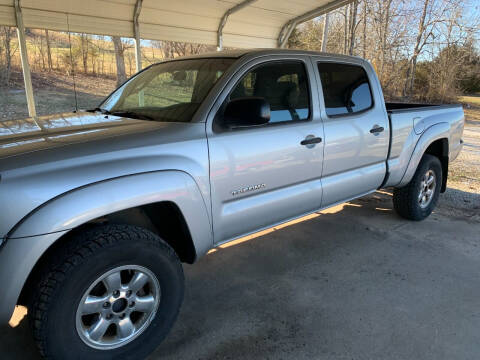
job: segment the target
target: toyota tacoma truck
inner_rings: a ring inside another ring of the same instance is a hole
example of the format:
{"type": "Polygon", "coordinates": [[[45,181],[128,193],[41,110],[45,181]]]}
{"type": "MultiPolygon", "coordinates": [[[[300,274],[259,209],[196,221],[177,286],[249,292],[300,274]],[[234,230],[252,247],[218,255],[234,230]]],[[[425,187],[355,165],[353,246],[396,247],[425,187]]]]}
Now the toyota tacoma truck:
{"type": "Polygon", "coordinates": [[[8,323],[16,305],[27,305],[31,327],[41,355],[49,359],[140,359],[153,351],[169,332],[179,312],[185,290],[182,263],[194,263],[212,248],[246,235],[388,187],[393,188],[393,206],[401,217],[419,221],[429,216],[446,187],[449,162],[455,159],[461,150],[464,118],[462,106],[385,103],[379,81],[372,66],[362,58],[289,50],[254,50],[222,52],[162,62],[144,69],[115,90],[96,109],[19,121],[0,122],[0,285],[0,323],[8,323]]]}

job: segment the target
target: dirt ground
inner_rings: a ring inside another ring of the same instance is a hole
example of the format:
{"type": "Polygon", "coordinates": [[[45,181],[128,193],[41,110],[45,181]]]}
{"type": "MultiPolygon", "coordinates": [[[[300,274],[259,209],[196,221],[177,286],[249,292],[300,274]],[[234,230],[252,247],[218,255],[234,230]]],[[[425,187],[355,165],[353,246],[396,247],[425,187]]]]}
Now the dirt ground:
{"type": "MultiPolygon", "coordinates": [[[[193,265],[185,265],[186,293],[181,313],[170,335],[149,359],[215,360],[230,359],[478,359],[480,352],[480,316],[478,304],[480,297],[480,139],[480,107],[472,103],[466,110],[465,145],[461,155],[451,166],[447,192],[441,195],[438,207],[429,218],[421,222],[411,222],[399,218],[392,209],[391,193],[387,190],[344,204],[216,249],[193,265]]],[[[18,308],[9,326],[0,329],[0,351],[2,359],[39,359],[27,325],[24,308],[18,308]]]]}

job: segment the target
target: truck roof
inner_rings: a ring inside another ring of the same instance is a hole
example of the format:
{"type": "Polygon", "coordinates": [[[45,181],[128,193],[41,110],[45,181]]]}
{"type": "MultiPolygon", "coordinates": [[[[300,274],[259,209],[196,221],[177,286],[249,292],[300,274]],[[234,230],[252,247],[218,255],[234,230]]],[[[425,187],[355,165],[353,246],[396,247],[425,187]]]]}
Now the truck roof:
{"type": "Polygon", "coordinates": [[[305,50],[291,49],[269,48],[260,48],[256,49],[246,49],[224,50],[217,52],[211,52],[202,54],[183,57],[181,58],[217,58],[221,57],[226,58],[239,58],[250,55],[256,56],[275,55],[290,55],[295,54],[299,55],[322,56],[326,57],[346,60],[353,59],[360,59],[365,60],[360,57],[356,56],[350,56],[325,52],[309,51],[305,50]]]}

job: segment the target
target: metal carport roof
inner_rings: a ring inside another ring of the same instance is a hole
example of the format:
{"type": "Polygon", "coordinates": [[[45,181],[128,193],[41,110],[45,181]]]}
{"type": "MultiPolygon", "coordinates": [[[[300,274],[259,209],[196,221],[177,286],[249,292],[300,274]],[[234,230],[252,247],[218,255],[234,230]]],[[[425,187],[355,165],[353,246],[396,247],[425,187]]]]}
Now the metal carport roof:
{"type": "Polygon", "coordinates": [[[19,46],[29,115],[35,119],[36,112],[25,38],[25,28],[43,29],[103,35],[110,35],[135,38],[136,70],[141,70],[140,39],[155,40],[165,40],[216,45],[219,50],[224,46],[240,48],[271,47],[283,47],[296,25],[347,4],[354,0],[0,0],[0,25],[16,26],[19,40],[19,46]]]}
{"type": "MultiPolygon", "coordinates": [[[[134,17],[136,5],[139,12],[139,37],[143,39],[202,43],[214,45],[218,43],[217,32],[224,19],[228,18],[223,29],[223,45],[229,47],[251,48],[256,47],[276,47],[282,30],[286,33],[293,22],[302,22],[351,2],[350,0],[200,0],[21,0],[21,8],[25,27],[63,31],[80,32],[104,35],[115,35],[134,38],[134,17]]],[[[0,0],[0,25],[16,26],[15,9],[15,0],[0,0]]]]}

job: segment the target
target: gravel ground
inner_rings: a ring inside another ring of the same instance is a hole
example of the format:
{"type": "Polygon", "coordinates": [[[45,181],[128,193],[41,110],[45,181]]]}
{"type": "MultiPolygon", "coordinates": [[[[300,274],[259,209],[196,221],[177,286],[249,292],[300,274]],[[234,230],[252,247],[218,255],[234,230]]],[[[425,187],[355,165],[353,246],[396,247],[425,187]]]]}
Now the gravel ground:
{"type": "Polygon", "coordinates": [[[463,137],[464,141],[464,147],[458,158],[450,164],[448,184],[448,189],[440,198],[441,210],[448,214],[480,217],[480,106],[468,105],[465,108],[466,119],[464,133],[463,137]]]}

